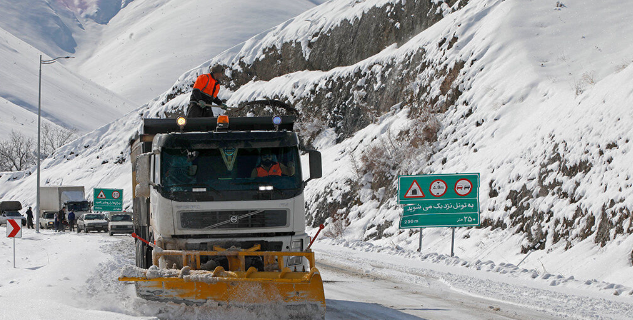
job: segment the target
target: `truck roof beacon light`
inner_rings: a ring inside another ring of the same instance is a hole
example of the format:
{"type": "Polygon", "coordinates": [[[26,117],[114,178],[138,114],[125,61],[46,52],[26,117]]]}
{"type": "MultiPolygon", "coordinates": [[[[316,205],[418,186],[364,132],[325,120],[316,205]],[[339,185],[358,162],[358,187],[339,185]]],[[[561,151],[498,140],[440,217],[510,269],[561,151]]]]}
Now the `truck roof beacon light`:
{"type": "Polygon", "coordinates": [[[282,122],[281,117],[277,116],[273,117],[273,123],[275,127],[275,130],[278,131],[279,131],[279,126],[281,123],[282,122]]]}
{"type": "Polygon", "coordinates": [[[177,123],[180,128],[181,132],[183,131],[184,127],[185,126],[187,121],[186,122],[186,118],[182,117],[178,117],[177,119],[177,123]]]}
{"type": "Polygon", "coordinates": [[[229,117],[226,115],[219,115],[217,119],[217,129],[228,129],[229,125],[229,117]]]}

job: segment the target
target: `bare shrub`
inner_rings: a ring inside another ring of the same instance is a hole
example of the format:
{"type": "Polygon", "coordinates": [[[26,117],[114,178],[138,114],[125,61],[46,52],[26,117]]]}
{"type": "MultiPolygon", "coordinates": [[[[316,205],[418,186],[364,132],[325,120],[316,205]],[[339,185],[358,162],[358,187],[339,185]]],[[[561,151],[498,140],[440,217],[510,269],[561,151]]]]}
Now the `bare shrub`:
{"type": "Polygon", "coordinates": [[[620,72],[627,68],[631,63],[630,59],[629,61],[626,61],[616,66],[616,72],[620,72]]]}
{"type": "Polygon", "coordinates": [[[346,228],[348,224],[344,218],[343,214],[337,212],[330,215],[331,221],[327,226],[324,231],[324,235],[329,238],[338,239],[342,237],[346,228]]]}
{"type": "Polygon", "coordinates": [[[581,95],[584,91],[585,90],[585,86],[583,82],[579,80],[575,81],[572,87],[574,91],[576,96],[577,96],[581,95]]]}
{"type": "Polygon", "coordinates": [[[591,72],[587,72],[583,73],[583,74],[579,80],[575,80],[572,86],[576,96],[580,95],[581,94],[585,91],[588,86],[592,86],[596,84],[595,75],[595,74],[592,70],[591,72]]]}
{"type": "Polygon", "coordinates": [[[593,72],[585,72],[582,76],[582,81],[587,84],[590,85],[595,85],[596,81],[595,80],[595,73],[593,72]]]}
{"type": "Polygon", "coordinates": [[[61,127],[52,125],[46,123],[42,124],[42,128],[41,137],[42,149],[41,153],[43,159],[53,154],[58,148],[75,139],[77,135],[75,129],[68,130],[61,127]]]}
{"type": "Polygon", "coordinates": [[[363,153],[361,157],[361,162],[365,172],[370,172],[372,175],[372,189],[376,190],[381,187],[388,186],[390,181],[392,181],[394,176],[394,171],[402,158],[405,156],[405,146],[406,142],[396,140],[393,135],[390,128],[384,136],[378,139],[367,149],[363,153]]]}
{"type": "Polygon", "coordinates": [[[357,181],[361,181],[362,178],[364,174],[362,168],[361,169],[362,164],[360,162],[354,154],[353,150],[351,153],[350,151],[350,159],[352,167],[353,172],[357,181]]]}
{"type": "Polygon", "coordinates": [[[360,157],[360,171],[362,175],[371,174],[371,189],[376,192],[383,188],[385,193],[375,194],[376,200],[381,202],[386,201],[395,195],[397,190],[396,180],[398,175],[417,174],[423,164],[429,157],[431,144],[436,141],[440,125],[435,116],[425,111],[412,120],[408,129],[397,132],[390,128],[377,138],[373,142],[369,147],[365,149],[360,157]]]}
{"type": "Polygon", "coordinates": [[[35,163],[36,157],[33,150],[33,139],[25,136],[13,130],[8,140],[0,142],[0,170],[5,171],[20,171],[35,163]]]}

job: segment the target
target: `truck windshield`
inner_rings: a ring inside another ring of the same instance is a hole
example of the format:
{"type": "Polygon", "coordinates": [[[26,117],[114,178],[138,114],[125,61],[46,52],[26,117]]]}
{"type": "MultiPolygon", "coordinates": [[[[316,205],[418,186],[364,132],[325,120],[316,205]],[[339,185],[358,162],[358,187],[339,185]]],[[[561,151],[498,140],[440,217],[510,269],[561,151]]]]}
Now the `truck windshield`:
{"type": "Polygon", "coordinates": [[[161,168],[162,186],[169,191],[217,191],[276,190],[287,190],[301,188],[302,180],[297,147],[259,148],[230,148],[192,150],[176,149],[164,149],[162,153],[161,168]],[[198,187],[202,190],[192,190],[198,187]]]}
{"type": "Polygon", "coordinates": [[[88,201],[83,201],[79,202],[70,202],[66,203],[67,209],[68,212],[72,211],[77,212],[77,211],[82,212],[90,211],[90,207],[88,201]]]}
{"type": "Polygon", "coordinates": [[[111,217],[111,221],[132,221],[132,217],[129,215],[114,215],[111,217]]]}

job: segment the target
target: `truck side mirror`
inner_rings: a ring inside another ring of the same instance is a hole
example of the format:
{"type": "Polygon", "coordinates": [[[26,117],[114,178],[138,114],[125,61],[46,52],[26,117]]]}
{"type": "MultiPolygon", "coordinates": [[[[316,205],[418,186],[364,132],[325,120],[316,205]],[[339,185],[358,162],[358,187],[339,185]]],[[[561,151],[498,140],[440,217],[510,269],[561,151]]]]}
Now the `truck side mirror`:
{"type": "Polygon", "coordinates": [[[309,180],[313,179],[317,179],[322,177],[322,168],[321,153],[318,151],[314,150],[310,150],[308,151],[309,155],[310,175],[310,179],[309,180]]]}
{"type": "Polygon", "coordinates": [[[150,161],[151,153],[145,153],[138,156],[136,162],[136,173],[135,177],[136,181],[135,190],[135,196],[138,197],[148,198],[150,195],[150,161]]]}

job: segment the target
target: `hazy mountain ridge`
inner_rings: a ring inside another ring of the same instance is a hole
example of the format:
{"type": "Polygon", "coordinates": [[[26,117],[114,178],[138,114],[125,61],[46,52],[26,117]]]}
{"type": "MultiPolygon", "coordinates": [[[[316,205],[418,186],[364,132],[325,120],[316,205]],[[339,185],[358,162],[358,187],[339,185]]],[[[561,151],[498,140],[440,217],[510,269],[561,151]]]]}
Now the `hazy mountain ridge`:
{"type": "MultiPolygon", "coordinates": [[[[43,121],[48,123],[52,122],[59,126],[85,133],[95,129],[122,116],[134,107],[132,103],[120,97],[88,80],[73,73],[60,63],[42,66],[42,81],[41,104],[43,121]]],[[[2,68],[0,68],[0,78],[8,80],[0,87],[0,97],[10,103],[0,105],[2,112],[7,115],[16,115],[15,119],[2,117],[1,123],[11,123],[0,128],[0,140],[4,140],[13,130],[31,137],[35,137],[37,132],[39,60],[40,51],[0,28],[0,57],[2,57],[2,68]]],[[[44,54],[43,59],[51,59],[44,54]]]]}

